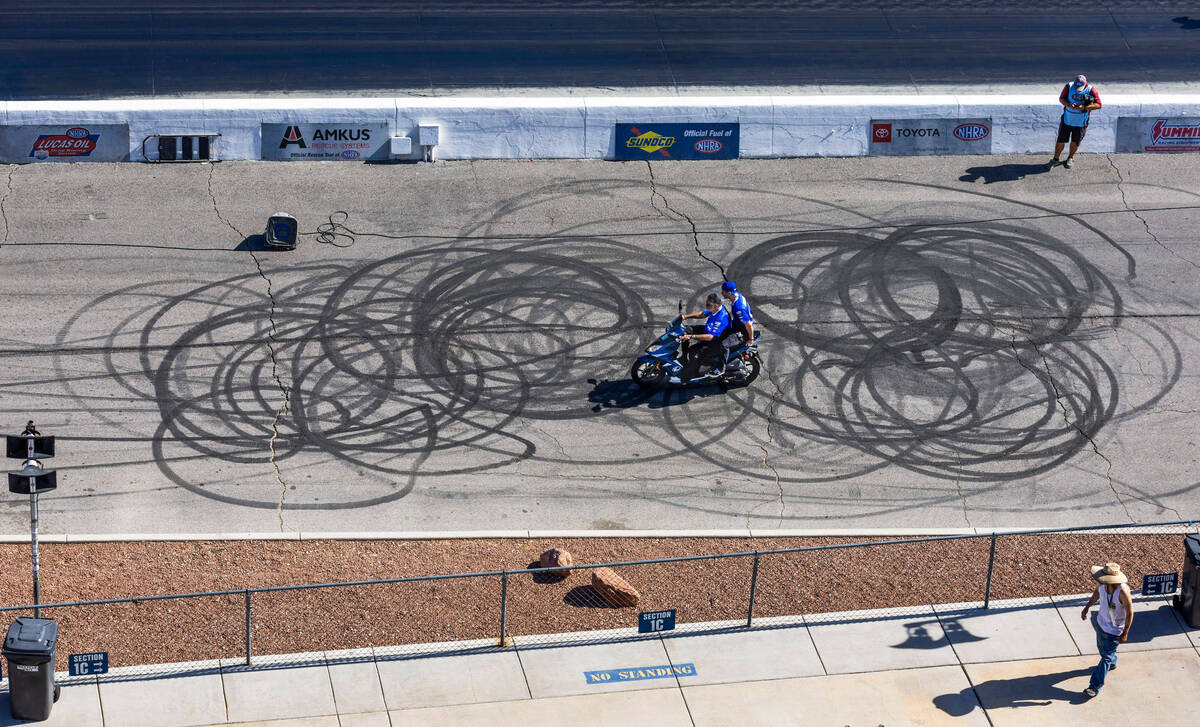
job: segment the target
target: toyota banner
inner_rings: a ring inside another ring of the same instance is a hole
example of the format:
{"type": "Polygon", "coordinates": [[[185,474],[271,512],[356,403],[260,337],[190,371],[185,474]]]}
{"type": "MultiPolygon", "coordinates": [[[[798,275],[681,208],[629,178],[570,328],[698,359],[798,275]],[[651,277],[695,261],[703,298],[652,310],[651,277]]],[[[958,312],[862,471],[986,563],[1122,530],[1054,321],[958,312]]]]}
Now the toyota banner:
{"type": "Polygon", "coordinates": [[[991,118],[981,119],[921,119],[871,120],[869,128],[869,155],[950,155],[991,154],[991,118]]]}
{"type": "Polygon", "coordinates": [[[127,124],[76,124],[72,125],[12,125],[0,126],[0,162],[12,164],[51,162],[111,162],[128,161],[130,157],[130,143],[129,128],[127,124]]]}
{"type": "Polygon", "coordinates": [[[1154,117],[1150,118],[1118,117],[1116,152],[1200,152],[1200,118],[1174,118],[1154,117]]]}
{"type": "Polygon", "coordinates": [[[276,161],[304,160],[309,161],[375,161],[388,159],[389,125],[387,121],[362,122],[342,122],[325,124],[303,123],[262,123],[261,128],[261,159],[276,161]]]}

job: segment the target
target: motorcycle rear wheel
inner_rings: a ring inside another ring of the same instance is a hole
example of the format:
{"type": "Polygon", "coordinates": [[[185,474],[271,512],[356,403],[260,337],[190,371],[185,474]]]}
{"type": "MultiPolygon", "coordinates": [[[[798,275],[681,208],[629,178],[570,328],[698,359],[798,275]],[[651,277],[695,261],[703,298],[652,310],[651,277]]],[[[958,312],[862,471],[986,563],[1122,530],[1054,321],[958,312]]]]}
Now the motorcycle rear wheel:
{"type": "Polygon", "coordinates": [[[649,390],[660,388],[666,380],[667,374],[659,362],[647,362],[638,360],[634,362],[630,370],[630,377],[639,387],[649,390]]]}
{"type": "Polygon", "coordinates": [[[752,354],[749,360],[744,362],[743,367],[735,371],[730,371],[727,367],[727,373],[726,380],[729,385],[738,386],[747,386],[753,382],[759,375],[761,371],[761,362],[757,354],[752,354]]]}

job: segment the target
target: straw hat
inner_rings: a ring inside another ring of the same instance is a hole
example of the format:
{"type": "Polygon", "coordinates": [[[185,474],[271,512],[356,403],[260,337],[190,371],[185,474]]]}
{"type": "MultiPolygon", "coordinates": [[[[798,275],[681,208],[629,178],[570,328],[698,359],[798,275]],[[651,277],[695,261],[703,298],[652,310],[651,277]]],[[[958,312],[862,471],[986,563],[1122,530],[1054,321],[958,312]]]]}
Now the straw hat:
{"type": "Polygon", "coordinates": [[[1120,566],[1112,561],[1102,566],[1091,566],[1090,570],[1093,578],[1102,584],[1109,585],[1123,584],[1127,582],[1128,578],[1121,570],[1120,566]]]}

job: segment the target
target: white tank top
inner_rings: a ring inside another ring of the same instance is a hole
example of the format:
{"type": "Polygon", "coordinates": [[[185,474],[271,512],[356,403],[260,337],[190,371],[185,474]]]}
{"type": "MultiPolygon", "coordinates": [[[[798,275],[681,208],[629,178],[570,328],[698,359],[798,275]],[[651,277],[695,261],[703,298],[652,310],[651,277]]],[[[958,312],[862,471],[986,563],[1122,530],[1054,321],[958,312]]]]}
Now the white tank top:
{"type": "Polygon", "coordinates": [[[1121,584],[1118,589],[1110,593],[1107,586],[1103,585],[1099,586],[1099,608],[1097,619],[1099,627],[1108,634],[1118,636],[1123,632],[1126,618],[1126,612],[1120,597],[1121,591],[1128,591],[1128,585],[1121,584]]]}

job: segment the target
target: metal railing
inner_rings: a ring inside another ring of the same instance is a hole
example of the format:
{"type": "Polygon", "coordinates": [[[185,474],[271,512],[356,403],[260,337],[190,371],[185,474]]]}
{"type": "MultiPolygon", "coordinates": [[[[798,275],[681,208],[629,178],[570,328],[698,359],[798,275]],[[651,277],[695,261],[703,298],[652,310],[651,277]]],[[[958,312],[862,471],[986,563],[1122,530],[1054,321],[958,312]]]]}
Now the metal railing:
{"type": "MultiPolygon", "coordinates": [[[[60,651],[109,651],[113,667],[223,659],[248,665],[266,663],[265,653],[281,661],[298,660],[306,653],[369,648],[374,656],[429,654],[510,646],[602,641],[635,638],[637,612],[677,608],[677,630],[744,629],[760,626],[844,620],[869,610],[872,618],[907,615],[944,604],[987,609],[999,598],[1009,605],[1041,603],[1090,590],[1086,565],[1122,559],[1134,590],[1143,574],[1176,571],[1181,561],[1181,535],[1200,531],[1197,521],[1181,520],[1161,523],[1080,527],[821,544],[787,548],[579,565],[252,588],[41,604],[60,621],[60,651]],[[642,595],[636,608],[612,608],[592,585],[572,574],[601,567],[616,568],[642,595]]],[[[0,612],[33,611],[33,605],[0,607],[0,612]]]]}

